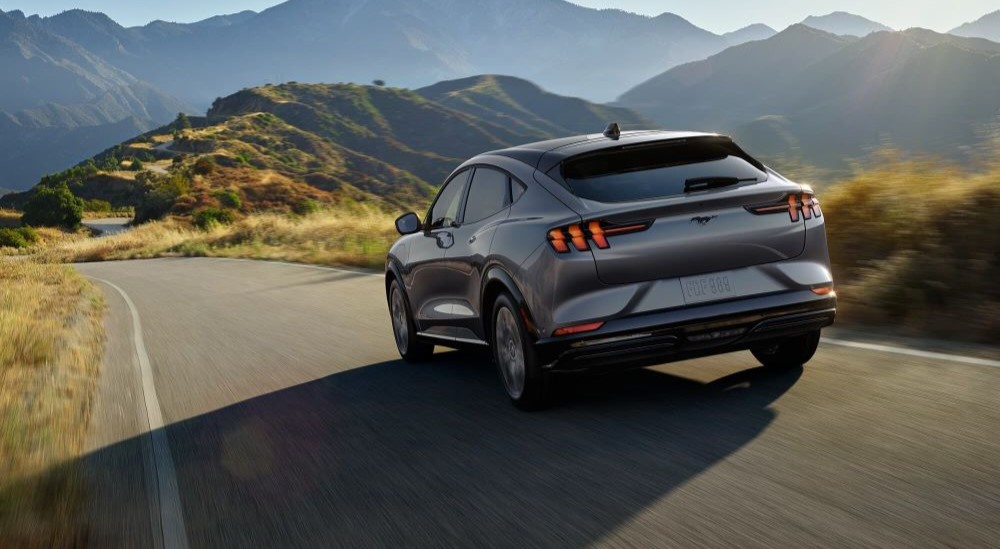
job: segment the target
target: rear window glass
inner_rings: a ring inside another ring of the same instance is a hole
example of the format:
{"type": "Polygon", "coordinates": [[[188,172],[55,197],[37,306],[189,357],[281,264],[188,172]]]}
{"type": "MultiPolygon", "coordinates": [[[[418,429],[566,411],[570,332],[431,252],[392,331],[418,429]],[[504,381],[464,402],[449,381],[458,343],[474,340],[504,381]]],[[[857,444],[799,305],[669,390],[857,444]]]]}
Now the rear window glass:
{"type": "Polygon", "coordinates": [[[602,150],[572,158],[562,163],[562,177],[571,191],[579,197],[600,202],[622,202],[647,200],[686,193],[686,188],[695,189],[697,183],[706,181],[740,183],[764,182],[768,177],[763,166],[728,139],[710,138],[649,144],[644,146],[602,150]]]}

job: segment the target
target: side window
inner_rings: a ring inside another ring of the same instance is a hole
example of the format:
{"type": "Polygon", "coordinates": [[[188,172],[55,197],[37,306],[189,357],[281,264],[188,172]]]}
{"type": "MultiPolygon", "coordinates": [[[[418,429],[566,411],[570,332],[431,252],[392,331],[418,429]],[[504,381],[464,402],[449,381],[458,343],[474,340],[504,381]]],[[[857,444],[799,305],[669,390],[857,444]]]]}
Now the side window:
{"type": "Polygon", "coordinates": [[[471,170],[466,170],[448,181],[440,192],[431,210],[428,220],[432,229],[450,226],[451,222],[457,221],[463,192],[471,170]]]}
{"type": "Polygon", "coordinates": [[[516,202],[523,195],[526,190],[526,186],[518,181],[511,179],[511,202],[512,204],[516,202]]]}
{"type": "Polygon", "coordinates": [[[508,197],[508,177],[505,173],[489,168],[476,168],[472,180],[464,216],[463,223],[475,223],[488,218],[504,209],[509,204],[508,197]]]}

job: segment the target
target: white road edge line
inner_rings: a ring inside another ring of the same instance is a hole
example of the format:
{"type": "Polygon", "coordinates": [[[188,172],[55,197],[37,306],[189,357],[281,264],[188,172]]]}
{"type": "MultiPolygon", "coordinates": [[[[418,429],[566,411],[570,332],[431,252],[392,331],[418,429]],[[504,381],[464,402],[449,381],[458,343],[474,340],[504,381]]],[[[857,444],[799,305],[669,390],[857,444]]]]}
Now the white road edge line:
{"type": "MultiPolygon", "coordinates": [[[[130,310],[132,322],[134,345],[142,382],[144,402],[149,425],[155,468],[156,486],[159,497],[159,515],[162,539],[162,546],[166,549],[187,549],[188,545],[175,469],[156,392],[151,365],[144,343],[140,319],[137,309],[127,293],[116,285],[106,280],[90,276],[94,280],[107,285],[119,293],[130,310]]],[[[158,510],[152,509],[151,513],[156,516],[158,510]]]]}
{"type": "Polygon", "coordinates": [[[873,351],[897,354],[930,359],[942,360],[961,363],[994,367],[1000,367],[1000,361],[942,353],[932,352],[878,344],[866,343],[823,337],[820,342],[834,345],[873,351]]]}

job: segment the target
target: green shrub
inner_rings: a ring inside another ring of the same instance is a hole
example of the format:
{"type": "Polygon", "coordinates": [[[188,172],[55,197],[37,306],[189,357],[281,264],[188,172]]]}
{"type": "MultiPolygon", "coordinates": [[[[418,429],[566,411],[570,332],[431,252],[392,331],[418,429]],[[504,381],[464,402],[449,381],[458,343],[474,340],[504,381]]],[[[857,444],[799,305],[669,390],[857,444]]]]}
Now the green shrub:
{"type": "Polygon", "coordinates": [[[163,218],[171,209],[178,198],[190,192],[190,183],[183,174],[173,174],[167,177],[158,177],[151,175],[136,179],[146,184],[147,189],[142,201],[136,211],[135,222],[140,223],[163,218]]]}
{"type": "Polygon", "coordinates": [[[0,247],[11,247],[20,249],[25,248],[38,241],[38,234],[32,227],[19,227],[17,228],[0,228],[0,247]]]}
{"type": "Polygon", "coordinates": [[[145,169],[143,163],[138,158],[134,158],[131,163],[128,169],[131,171],[142,171],[145,169]]]}
{"type": "Polygon", "coordinates": [[[216,164],[213,158],[208,156],[203,156],[198,158],[193,167],[193,173],[199,175],[209,175],[215,171],[216,164]]]}
{"type": "Polygon", "coordinates": [[[321,207],[320,203],[313,199],[307,198],[295,203],[292,207],[293,210],[296,214],[306,216],[320,211],[321,207]]]}
{"type": "Polygon", "coordinates": [[[194,223],[198,228],[207,229],[220,224],[225,225],[233,223],[236,218],[235,214],[230,210],[212,207],[206,207],[195,212],[193,218],[194,223]]]}
{"type": "Polygon", "coordinates": [[[224,207],[236,209],[240,209],[242,206],[242,200],[239,194],[234,189],[226,189],[224,190],[219,190],[214,192],[213,195],[224,207]]]}
{"type": "Polygon", "coordinates": [[[49,226],[75,229],[79,227],[82,219],[84,204],[82,200],[74,195],[65,183],[53,187],[39,186],[24,208],[22,223],[29,226],[49,226]]]}
{"type": "Polygon", "coordinates": [[[97,212],[104,213],[109,212],[113,209],[111,203],[107,201],[98,199],[89,199],[84,201],[84,211],[89,212],[97,212]]]}

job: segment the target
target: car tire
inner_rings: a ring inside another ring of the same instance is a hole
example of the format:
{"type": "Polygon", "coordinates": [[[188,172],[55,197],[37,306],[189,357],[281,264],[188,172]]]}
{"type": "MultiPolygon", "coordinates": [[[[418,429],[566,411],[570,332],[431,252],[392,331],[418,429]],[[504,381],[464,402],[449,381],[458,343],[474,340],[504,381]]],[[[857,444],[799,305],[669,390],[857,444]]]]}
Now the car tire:
{"type": "Polygon", "coordinates": [[[434,350],[434,345],[421,340],[417,336],[417,329],[408,305],[408,301],[398,281],[393,279],[387,293],[393,332],[397,348],[404,361],[411,363],[425,362],[430,359],[434,350]]]}
{"type": "Polygon", "coordinates": [[[786,339],[773,344],[751,349],[753,355],[764,367],[779,369],[795,368],[803,365],[809,361],[816,352],[820,338],[820,330],[786,339]]]}
{"type": "Polygon", "coordinates": [[[492,315],[492,330],[491,347],[495,363],[503,386],[512,403],[518,408],[525,411],[538,410],[546,407],[550,400],[551,375],[543,370],[528,331],[515,303],[509,295],[501,294],[495,302],[492,315]]]}

